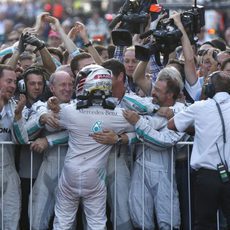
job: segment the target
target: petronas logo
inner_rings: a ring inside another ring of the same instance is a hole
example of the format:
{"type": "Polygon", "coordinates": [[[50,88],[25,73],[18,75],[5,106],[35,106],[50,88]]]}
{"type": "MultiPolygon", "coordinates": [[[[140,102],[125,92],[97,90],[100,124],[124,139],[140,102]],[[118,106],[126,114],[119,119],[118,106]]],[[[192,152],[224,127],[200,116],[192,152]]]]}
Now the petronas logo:
{"type": "Polygon", "coordinates": [[[97,132],[101,132],[102,131],[102,127],[101,126],[102,122],[101,121],[97,121],[93,126],[91,130],[92,130],[92,132],[96,133],[97,132]]]}

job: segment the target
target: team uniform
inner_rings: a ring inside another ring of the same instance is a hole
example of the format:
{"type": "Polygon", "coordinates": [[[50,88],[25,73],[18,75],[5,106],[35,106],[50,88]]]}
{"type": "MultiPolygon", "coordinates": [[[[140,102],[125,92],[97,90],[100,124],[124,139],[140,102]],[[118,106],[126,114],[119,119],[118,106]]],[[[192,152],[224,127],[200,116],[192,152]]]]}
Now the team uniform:
{"type": "Polygon", "coordinates": [[[55,209],[54,229],[58,229],[62,230],[69,229],[74,221],[80,200],[83,206],[87,221],[88,229],[94,229],[99,230],[105,229],[106,225],[106,187],[105,182],[108,157],[112,147],[111,145],[103,145],[96,142],[89,135],[95,132],[100,132],[104,129],[111,129],[118,133],[133,131],[133,127],[126,121],[122,114],[122,110],[118,108],[114,110],[103,109],[101,106],[94,106],[84,109],[76,109],[76,105],[70,105],[60,111],[60,122],[63,127],[69,131],[69,148],[65,160],[59,184],[55,209]]]}
{"type": "MultiPolygon", "coordinates": [[[[128,203],[128,198],[129,194],[131,177],[130,174],[130,160],[131,156],[130,145],[124,144],[122,145],[117,145],[113,147],[109,155],[109,159],[107,169],[107,176],[108,202],[110,206],[111,212],[111,216],[113,223],[117,223],[116,224],[117,229],[122,230],[132,230],[133,226],[131,220],[129,208],[128,203]],[[116,160],[116,166],[114,165],[116,160]],[[114,181],[116,177],[116,182],[114,181]],[[114,206],[116,208],[114,211],[114,206]]],[[[143,98],[128,90],[127,91],[117,106],[124,109],[128,109],[133,110],[141,114],[152,114],[160,107],[152,103],[152,98],[143,98]]],[[[133,143],[137,141],[135,133],[129,133],[128,135],[130,141],[131,139],[133,143]]],[[[160,120],[164,120],[164,118],[159,117],[160,120]]]]}
{"type": "MultiPolygon", "coordinates": [[[[0,165],[0,183],[1,197],[0,202],[1,212],[3,212],[3,224],[2,222],[2,218],[0,218],[0,227],[2,224],[4,229],[13,230],[18,229],[19,225],[20,211],[21,205],[21,201],[20,180],[15,168],[14,151],[14,146],[10,145],[1,145],[0,154],[1,152],[0,165]],[[3,204],[3,210],[1,209],[3,204]]],[[[14,100],[10,100],[3,108],[1,112],[0,125],[0,139],[2,142],[7,141],[12,141],[16,143],[23,144],[28,143],[28,138],[26,130],[24,128],[25,124],[23,118],[16,122],[14,120],[14,112],[16,104],[14,100]]]]}
{"type": "MultiPolygon", "coordinates": [[[[48,132],[43,126],[39,128],[39,124],[36,125],[41,115],[48,112],[46,103],[44,103],[39,109],[35,115],[34,124],[30,127],[34,127],[34,131],[42,128],[43,134],[47,139],[49,146],[44,152],[43,159],[35,182],[33,186],[33,189],[31,194],[32,198],[32,203],[29,203],[29,207],[32,206],[31,220],[32,224],[32,228],[35,230],[45,230],[49,228],[49,223],[53,216],[54,212],[55,199],[58,182],[64,162],[65,157],[68,147],[66,144],[68,141],[68,132],[66,131],[48,132]]],[[[69,104],[61,104],[65,106],[69,104]]]]}
{"type": "MultiPolygon", "coordinates": [[[[131,186],[129,196],[129,201],[130,213],[134,226],[140,228],[144,225],[145,229],[155,229],[154,220],[154,215],[155,215],[160,229],[171,229],[171,217],[172,219],[173,227],[177,229],[180,225],[180,215],[178,194],[175,181],[174,164],[172,170],[172,157],[171,157],[173,145],[184,137],[184,133],[178,133],[168,130],[166,126],[167,122],[166,118],[162,124],[162,118],[158,119],[158,115],[141,117],[135,126],[136,133],[139,139],[143,141],[145,145],[144,152],[142,144],[137,146],[136,151],[137,156],[134,164],[134,168],[131,182],[131,186]],[[171,173],[173,172],[173,196],[170,195],[172,179],[171,173]],[[171,200],[173,200],[172,207],[173,213],[171,213],[171,200]],[[144,208],[144,221],[142,212],[144,208]],[[143,180],[144,177],[144,184],[140,185],[143,180]],[[143,174],[143,166],[145,170],[143,174]]],[[[173,108],[178,110],[180,106],[184,107],[184,105],[180,103],[176,103],[173,108]]]]}

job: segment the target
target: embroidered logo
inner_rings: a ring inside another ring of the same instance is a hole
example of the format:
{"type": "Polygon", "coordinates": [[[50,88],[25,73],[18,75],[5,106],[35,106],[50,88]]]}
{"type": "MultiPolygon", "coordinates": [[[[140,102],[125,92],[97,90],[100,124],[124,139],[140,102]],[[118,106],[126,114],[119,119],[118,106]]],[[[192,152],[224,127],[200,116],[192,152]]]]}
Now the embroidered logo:
{"type": "Polygon", "coordinates": [[[91,130],[92,130],[93,133],[101,132],[102,131],[102,127],[101,126],[102,122],[101,121],[97,121],[93,126],[91,130]]]}

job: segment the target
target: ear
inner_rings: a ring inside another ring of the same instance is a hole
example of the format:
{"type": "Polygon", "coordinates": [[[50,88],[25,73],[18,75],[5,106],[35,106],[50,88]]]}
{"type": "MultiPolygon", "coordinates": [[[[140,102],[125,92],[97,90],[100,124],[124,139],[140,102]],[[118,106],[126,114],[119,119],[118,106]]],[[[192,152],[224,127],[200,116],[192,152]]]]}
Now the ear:
{"type": "Polygon", "coordinates": [[[54,89],[53,85],[50,85],[49,88],[51,92],[52,94],[54,90],[54,89]]]}
{"type": "Polygon", "coordinates": [[[117,78],[118,80],[124,82],[124,80],[125,76],[123,72],[120,72],[117,78]]]}

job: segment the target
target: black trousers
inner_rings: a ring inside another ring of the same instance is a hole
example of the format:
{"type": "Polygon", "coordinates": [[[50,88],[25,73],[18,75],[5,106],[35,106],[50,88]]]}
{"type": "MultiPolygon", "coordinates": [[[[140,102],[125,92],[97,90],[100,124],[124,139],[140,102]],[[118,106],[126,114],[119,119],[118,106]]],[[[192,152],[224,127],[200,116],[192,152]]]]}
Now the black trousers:
{"type": "Polygon", "coordinates": [[[221,182],[219,175],[217,170],[212,170],[200,168],[196,173],[194,186],[195,198],[195,220],[193,230],[217,230],[217,209],[221,209],[227,221],[228,230],[230,230],[230,180],[226,183],[221,182]]]}

